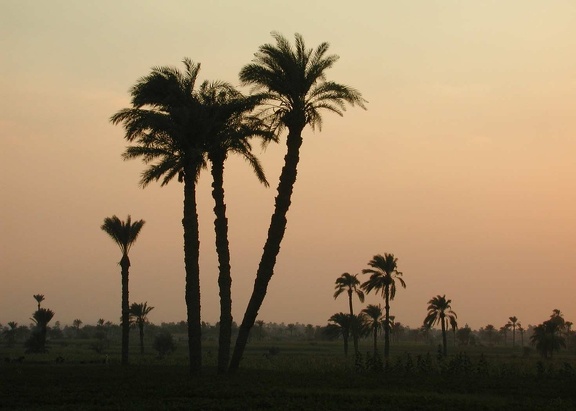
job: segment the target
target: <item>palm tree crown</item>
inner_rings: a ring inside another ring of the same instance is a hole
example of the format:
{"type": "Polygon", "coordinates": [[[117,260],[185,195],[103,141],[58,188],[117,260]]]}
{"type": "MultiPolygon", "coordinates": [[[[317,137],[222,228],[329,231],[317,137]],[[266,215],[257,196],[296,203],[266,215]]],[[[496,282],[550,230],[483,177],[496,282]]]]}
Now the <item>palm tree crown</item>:
{"type": "Polygon", "coordinates": [[[353,310],[351,301],[352,299],[352,295],[356,294],[361,302],[364,302],[364,294],[360,287],[360,282],[357,278],[358,274],[352,275],[346,272],[336,279],[335,284],[335,290],[334,297],[335,299],[344,292],[347,292],[349,298],[350,308],[350,314],[353,315],[353,310]]]}
{"type": "Polygon", "coordinates": [[[368,293],[373,290],[376,292],[380,292],[383,297],[385,297],[386,290],[389,289],[389,296],[391,301],[395,298],[396,290],[396,280],[398,280],[403,288],[406,288],[406,284],[402,277],[403,274],[397,270],[397,258],[392,254],[385,253],[384,256],[380,255],[377,255],[367,264],[373,268],[361,270],[365,274],[370,274],[370,279],[363,283],[361,287],[368,293]]]}
{"type": "Polygon", "coordinates": [[[104,222],[100,228],[107,233],[116,243],[119,246],[123,256],[127,256],[130,249],[138,237],[141,230],[146,221],[142,220],[139,220],[132,222],[130,214],[128,215],[126,221],[121,221],[115,214],[111,217],[104,218],[104,222]]]}
{"type": "Polygon", "coordinates": [[[271,33],[277,44],[263,44],[255,55],[255,59],[241,70],[240,79],[243,84],[255,86],[255,91],[262,91],[268,105],[265,113],[273,125],[282,129],[284,126],[302,128],[308,123],[312,128],[321,128],[322,122],[320,110],[327,110],[343,116],[345,109],[345,103],[365,108],[363,99],[360,92],[350,87],[326,80],[325,73],[339,58],[335,55],[327,55],[329,44],[323,41],[316,49],[308,49],[301,34],[295,34],[295,44],[294,49],[287,38],[278,33],[271,33]]]}
{"type": "Polygon", "coordinates": [[[448,323],[453,324],[457,324],[456,322],[457,314],[451,310],[451,299],[446,299],[445,295],[442,296],[438,295],[432,298],[428,303],[428,313],[424,320],[424,326],[431,327],[435,324],[439,324],[441,325],[443,341],[443,351],[445,357],[447,354],[446,330],[448,326],[448,323]]]}

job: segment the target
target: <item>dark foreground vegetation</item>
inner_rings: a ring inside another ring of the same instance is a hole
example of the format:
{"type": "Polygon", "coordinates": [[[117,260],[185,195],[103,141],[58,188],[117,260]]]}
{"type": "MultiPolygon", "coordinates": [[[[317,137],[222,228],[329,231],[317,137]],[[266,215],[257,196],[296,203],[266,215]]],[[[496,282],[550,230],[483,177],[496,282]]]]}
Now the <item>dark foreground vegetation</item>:
{"type": "MultiPolygon", "coordinates": [[[[388,368],[377,358],[372,358],[370,340],[360,342],[361,358],[343,358],[339,342],[281,341],[258,341],[248,345],[245,367],[234,375],[217,375],[217,346],[207,347],[204,373],[200,376],[190,377],[187,366],[186,349],[182,347],[164,358],[159,358],[151,352],[134,358],[130,367],[120,367],[120,344],[110,347],[108,355],[99,354],[90,349],[90,341],[67,341],[53,341],[50,352],[16,357],[22,350],[4,351],[0,369],[0,409],[23,410],[44,409],[67,410],[115,409],[130,410],[156,410],[167,409],[212,410],[262,409],[277,410],[457,410],[576,410],[576,356],[571,350],[546,360],[534,354],[526,355],[511,353],[509,347],[464,347],[456,354],[445,357],[437,353],[432,345],[403,343],[392,348],[388,368]]],[[[130,350],[138,351],[135,344],[130,350]]]]}

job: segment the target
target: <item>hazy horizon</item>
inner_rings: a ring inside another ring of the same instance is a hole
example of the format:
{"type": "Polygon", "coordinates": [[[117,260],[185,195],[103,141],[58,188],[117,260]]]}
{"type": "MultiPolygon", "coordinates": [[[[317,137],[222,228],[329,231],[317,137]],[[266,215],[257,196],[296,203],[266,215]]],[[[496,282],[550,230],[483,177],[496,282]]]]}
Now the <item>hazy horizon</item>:
{"type": "MultiPolygon", "coordinates": [[[[246,4],[224,0],[206,3],[135,1],[120,2],[18,1],[0,0],[0,42],[4,54],[0,62],[0,127],[3,150],[0,154],[0,324],[15,321],[26,325],[37,305],[32,294],[45,294],[44,306],[56,312],[53,322],[95,324],[98,319],[120,321],[120,250],[99,227],[107,216],[147,220],[130,254],[130,302],[146,302],[155,307],[148,318],[156,323],[185,320],[182,220],[182,185],[175,181],[162,188],[154,184],[142,190],[137,183],[144,164],[120,159],[126,144],[122,127],[110,124],[109,116],[129,105],[129,88],[155,66],[182,66],[184,56],[201,63],[200,80],[224,80],[238,86],[238,73],[274,30],[291,39],[301,32],[309,48],[328,41],[331,53],[341,56],[327,78],[354,87],[368,100],[367,111],[351,107],[342,118],[325,112],[322,132],[306,128],[287,231],[259,318],[267,322],[325,325],[332,314],[347,310],[346,295],[333,300],[334,280],[344,272],[359,273],[375,254],[394,253],[407,285],[390,305],[396,320],[413,328],[421,326],[429,299],[439,294],[451,299],[460,324],[477,329],[490,323],[499,328],[515,315],[525,327],[547,320],[553,309],[560,309],[567,320],[575,320],[576,178],[576,3],[569,1],[384,1],[356,4],[334,1],[246,4]]],[[[280,143],[263,150],[254,145],[272,187],[262,187],[242,159],[229,158],[224,175],[230,233],[234,321],[241,323],[265,239],[285,150],[283,135],[280,143]]],[[[201,252],[202,320],[213,324],[220,320],[210,174],[204,170],[198,188],[201,252]]],[[[355,310],[384,301],[370,294],[364,304],[354,301],[355,310]]]]}

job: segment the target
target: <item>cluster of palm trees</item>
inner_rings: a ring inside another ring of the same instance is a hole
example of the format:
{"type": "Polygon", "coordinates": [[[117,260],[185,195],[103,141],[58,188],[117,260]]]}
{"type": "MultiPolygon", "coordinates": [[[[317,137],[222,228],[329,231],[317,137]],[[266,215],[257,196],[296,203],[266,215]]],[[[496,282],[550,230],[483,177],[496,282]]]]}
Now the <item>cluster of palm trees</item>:
{"type": "MultiPolygon", "coordinates": [[[[184,194],[183,226],[186,281],[185,297],[187,310],[190,371],[194,375],[200,372],[202,363],[199,266],[199,236],[196,197],[196,185],[201,171],[210,163],[215,217],[214,225],[219,266],[218,279],[221,309],[218,360],[219,373],[238,368],[252,328],[266,294],[286,228],[288,211],[296,178],[303,131],[306,126],[321,128],[321,113],[325,110],[342,115],[346,104],[364,106],[365,101],[357,90],[325,79],[326,73],[339,57],[327,54],[329,43],[322,43],[314,49],[307,48],[302,37],[296,33],[294,46],[279,33],[273,33],[275,44],[262,44],[251,63],[242,68],[239,75],[242,85],[253,86],[252,95],[244,95],[230,84],[222,81],[204,82],[196,86],[200,65],[184,58],[184,73],[173,67],[156,67],[131,88],[131,107],[119,111],[111,117],[112,123],[124,125],[126,140],[131,144],[122,155],[124,159],[141,158],[147,167],[142,174],[140,182],[143,187],[156,180],[165,186],[176,177],[183,184],[184,194]],[[240,154],[247,160],[262,183],[268,184],[259,162],[251,151],[250,138],[257,137],[265,143],[278,140],[279,132],[287,129],[285,163],[280,174],[275,205],[252,293],[241,324],[233,353],[230,358],[232,316],[230,251],[223,183],[224,163],[230,153],[240,154]]],[[[125,243],[119,243],[123,249],[122,273],[126,267],[126,282],[123,275],[123,325],[127,322],[127,269],[129,265],[125,243]]]]}

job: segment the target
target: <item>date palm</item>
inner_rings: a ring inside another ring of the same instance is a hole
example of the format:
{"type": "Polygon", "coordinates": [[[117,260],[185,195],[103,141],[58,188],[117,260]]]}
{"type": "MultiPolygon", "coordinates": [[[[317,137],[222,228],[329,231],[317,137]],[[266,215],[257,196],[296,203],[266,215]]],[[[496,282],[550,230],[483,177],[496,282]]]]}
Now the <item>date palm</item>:
{"type": "Polygon", "coordinates": [[[516,316],[513,316],[509,317],[509,324],[513,331],[513,349],[515,346],[515,334],[518,323],[518,319],[516,316]]]}
{"type": "Polygon", "coordinates": [[[328,319],[329,323],[325,329],[324,334],[330,338],[336,338],[342,335],[344,346],[344,353],[346,357],[348,354],[348,345],[349,337],[352,326],[352,317],[349,315],[341,312],[333,315],[328,319]]]}
{"type": "Polygon", "coordinates": [[[182,225],[184,234],[185,286],[185,298],[187,310],[188,343],[190,372],[195,375],[201,371],[201,326],[200,303],[199,250],[199,233],[196,194],[196,186],[200,172],[206,165],[201,139],[202,129],[205,125],[202,121],[203,114],[195,88],[200,66],[188,59],[183,59],[186,70],[182,73],[175,67],[155,67],[147,76],[140,78],[130,91],[132,107],[121,110],[111,117],[111,123],[116,124],[122,123],[125,129],[125,139],[133,145],[127,147],[123,155],[124,160],[141,158],[148,167],[141,175],[140,183],[143,188],[155,181],[161,181],[162,186],[166,185],[175,177],[183,183],[184,201],[182,225]]]}
{"type": "Polygon", "coordinates": [[[532,344],[535,345],[537,351],[545,358],[552,358],[554,351],[558,351],[562,348],[566,348],[566,340],[562,334],[565,327],[565,321],[559,310],[554,310],[550,319],[535,327],[530,338],[532,344]]]}
{"type": "Polygon", "coordinates": [[[138,326],[139,332],[140,350],[141,354],[144,354],[144,325],[148,323],[147,315],[155,308],[147,305],[147,301],[143,303],[132,303],[130,307],[130,316],[132,321],[138,326]]]}
{"type": "Polygon", "coordinates": [[[51,309],[41,308],[34,312],[31,319],[36,325],[37,329],[29,341],[35,341],[30,348],[30,351],[37,352],[45,352],[47,348],[45,348],[48,324],[51,321],[55,314],[51,309]],[[37,336],[37,340],[33,339],[36,334],[37,336]]]}
{"type": "MultiPolygon", "coordinates": [[[[357,274],[353,275],[346,272],[336,279],[335,286],[335,290],[334,297],[335,299],[340,295],[345,292],[347,293],[350,313],[350,316],[353,317],[354,315],[352,300],[354,293],[360,301],[360,302],[364,302],[364,294],[360,288],[360,282],[357,277],[357,274]]],[[[353,332],[353,338],[355,353],[358,354],[358,336],[356,332],[353,332]]]]}
{"type": "Polygon", "coordinates": [[[382,307],[379,305],[375,305],[371,304],[362,310],[362,312],[364,315],[364,320],[366,325],[371,331],[373,335],[373,354],[375,358],[377,354],[377,337],[378,333],[384,328],[384,322],[385,320],[383,316],[382,307]]]}
{"type": "Polygon", "coordinates": [[[42,294],[36,294],[32,296],[34,297],[34,298],[37,302],[38,309],[42,308],[41,307],[41,302],[45,300],[45,296],[42,294]]]}
{"type": "Polygon", "coordinates": [[[287,225],[286,215],[290,206],[293,189],[296,179],[302,141],[302,131],[307,125],[320,129],[322,122],[321,112],[325,110],[341,115],[346,108],[346,104],[364,106],[365,101],[357,90],[350,87],[326,80],[326,71],[332,67],[339,57],[335,55],[327,55],[329,43],[322,43],[315,49],[308,49],[301,35],[296,34],[294,48],[285,37],[277,33],[272,33],[276,43],[262,45],[251,63],[242,68],[239,78],[243,84],[252,86],[263,95],[263,115],[276,130],[287,129],[285,162],[280,175],[274,210],[257,272],[253,290],[242,321],[230,365],[232,372],[238,368],[247,343],[250,331],[253,326],[267,291],[268,284],[274,272],[274,268],[287,225]]]}
{"type": "Polygon", "coordinates": [[[141,220],[132,221],[130,214],[125,221],[120,220],[116,215],[104,219],[101,229],[109,235],[119,247],[122,253],[122,257],[119,263],[121,267],[121,275],[122,295],[121,299],[122,325],[122,344],[121,365],[128,365],[129,345],[129,268],[131,264],[129,256],[129,252],[139,235],[145,221],[141,220]]]}
{"type": "Polygon", "coordinates": [[[432,298],[428,303],[428,312],[424,320],[424,325],[431,327],[435,324],[440,324],[442,332],[443,351],[443,355],[447,357],[447,341],[446,332],[449,323],[455,323],[457,315],[451,308],[451,300],[446,299],[445,295],[442,296],[438,295],[432,298]]]}
{"type": "Polygon", "coordinates": [[[220,317],[218,363],[218,372],[223,373],[227,371],[230,355],[232,325],[231,274],[228,232],[228,221],[226,215],[226,205],[224,199],[224,165],[229,154],[241,155],[249,164],[260,182],[267,186],[269,185],[258,158],[253,154],[250,142],[250,137],[259,137],[263,139],[263,144],[276,139],[275,135],[260,119],[249,114],[259,101],[259,97],[246,97],[227,83],[210,83],[206,82],[201,85],[198,95],[199,101],[204,108],[206,125],[207,130],[203,148],[211,165],[212,185],[212,194],[215,204],[214,208],[215,218],[214,222],[216,249],[219,263],[220,317]]]}
{"type": "Polygon", "coordinates": [[[402,277],[402,272],[398,271],[397,262],[397,258],[392,254],[385,253],[384,256],[380,255],[376,255],[367,263],[371,268],[361,270],[365,274],[370,274],[370,278],[360,286],[367,294],[374,290],[377,294],[379,291],[385,300],[385,312],[384,333],[385,337],[384,352],[384,358],[389,359],[390,335],[390,301],[394,300],[396,292],[396,281],[398,281],[403,288],[406,288],[406,284],[402,277]]]}

